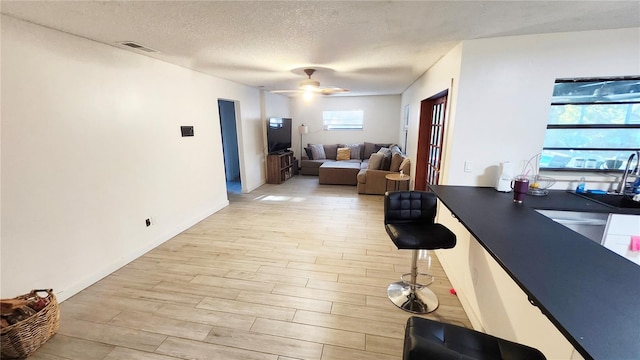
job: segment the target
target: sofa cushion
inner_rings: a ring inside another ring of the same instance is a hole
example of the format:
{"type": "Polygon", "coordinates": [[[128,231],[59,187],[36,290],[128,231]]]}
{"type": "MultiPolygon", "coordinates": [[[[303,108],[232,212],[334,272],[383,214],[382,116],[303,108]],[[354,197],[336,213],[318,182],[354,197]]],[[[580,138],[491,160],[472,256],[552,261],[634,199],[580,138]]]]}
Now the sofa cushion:
{"type": "Polygon", "coordinates": [[[377,153],[380,153],[384,155],[388,155],[391,156],[391,150],[389,148],[385,147],[382,147],[378,149],[377,153]]]}
{"type": "Polygon", "coordinates": [[[329,160],[325,159],[319,160],[308,160],[304,159],[300,161],[300,174],[303,175],[312,175],[317,176],[319,173],[319,167],[326,162],[333,162],[336,160],[329,160]]]}
{"type": "MultiPolygon", "coordinates": [[[[309,149],[310,147],[312,155],[311,159],[318,160],[327,159],[323,144],[309,144],[309,149]]],[[[335,160],[335,155],[334,158],[335,160]]]]}
{"type": "Polygon", "coordinates": [[[377,152],[382,148],[390,148],[392,144],[375,144],[374,147],[374,151],[377,152]]]}
{"type": "Polygon", "coordinates": [[[336,160],[340,161],[341,160],[350,160],[351,158],[351,152],[350,148],[346,147],[340,147],[338,148],[337,149],[337,153],[336,160]]]}
{"type": "Polygon", "coordinates": [[[380,170],[384,170],[388,171],[390,167],[392,153],[391,155],[391,150],[388,148],[384,147],[380,149],[379,148],[378,153],[382,154],[384,157],[380,166],[380,170]]]}
{"type": "Polygon", "coordinates": [[[400,166],[403,160],[403,158],[402,154],[399,149],[400,148],[394,147],[391,151],[392,155],[390,165],[389,171],[395,172],[399,172],[400,166]]]}
{"type": "Polygon", "coordinates": [[[370,156],[367,169],[379,170],[383,161],[384,157],[384,154],[378,153],[374,153],[370,156]]]}
{"type": "Polygon", "coordinates": [[[332,162],[335,160],[322,159],[320,160],[303,160],[302,159],[301,164],[303,167],[318,168],[323,164],[327,162],[332,162]]]}
{"type": "Polygon", "coordinates": [[[323,145],[326,158],[335,160],[337,157],[337,150],[338,146],[337,144],[334,144],[330,145],[323,145]]]}
{"type": "Polygon", "coordinates": [[[304,149],[308,159],[312,160],[313,159],[311,149],[309,147],[305,147],[304,149]]]}
{"type": "Polygon", "coordinates": [[[373,143],[368,142],[364,142],[363,149],[363,159],[369,159],[371,155],[372,154],[376,152],[375,148],[375,144],[373,143]]]}
{"type": "Polygon", "coordinates": [[[348,144],[344,146],[350,148],[350,158],[353,159],[361,160],[361,145],[359,144],[348,144]]]}

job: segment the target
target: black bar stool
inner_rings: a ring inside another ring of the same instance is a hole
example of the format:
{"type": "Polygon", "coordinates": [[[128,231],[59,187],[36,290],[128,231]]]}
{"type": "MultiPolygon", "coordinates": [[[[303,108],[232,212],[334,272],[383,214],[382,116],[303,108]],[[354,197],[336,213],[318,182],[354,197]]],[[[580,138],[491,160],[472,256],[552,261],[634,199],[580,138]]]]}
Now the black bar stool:
{"type": "Polygon", "coordinates": [[[537,349],[499,338],[467,328],[413,316],[408,319],[405,331],[403,356],[403,360],[420,360],[424,359],[443,360],[465,359],[472,360],[546,360],[545,356],[537,349]]]}
{"type": "Polygon", "coordinates": [[[434,292],[427,288],[427,284],[421,284],[417,282],[418,275],[431,276],[425,273],[418,273],[417,266],[418,250],[444,249],[453,248],[456,243],[456,235],[444,226],[435,222],[437,199],[434,193],[421,191],[397,191],[395,192],[386,192],[384,200],[384,221],[386,231],[398,249],[413,249],[411,272],[402,275],[400,282],[393,283],[387,288],[388,297],[395,305],[408,312],[424,314],[435,310],[438,306],[438,299],[434,292]],[[411,275],[410,281],[404,280],[405,275],[411,275]]]}

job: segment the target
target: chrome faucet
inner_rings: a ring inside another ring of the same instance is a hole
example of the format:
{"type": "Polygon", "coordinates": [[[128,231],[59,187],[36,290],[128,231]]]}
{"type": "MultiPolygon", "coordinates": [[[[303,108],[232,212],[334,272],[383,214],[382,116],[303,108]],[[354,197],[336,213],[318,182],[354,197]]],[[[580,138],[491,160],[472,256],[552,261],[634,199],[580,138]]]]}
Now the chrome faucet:
{"type": "Polygon", "coordinates": [[[628,159],[623,175],[619,184],[617,188],[616,193],[620,194],[624,194],[624,190],[625,190],[628,177],[630,174],[637,177],[640,176],[640,150],[635,151],[637,152],[631,154],[628,159]],[[631,162],[635,156],[636,160],[636,165],[633,171],[630,172],[631,162]]]}

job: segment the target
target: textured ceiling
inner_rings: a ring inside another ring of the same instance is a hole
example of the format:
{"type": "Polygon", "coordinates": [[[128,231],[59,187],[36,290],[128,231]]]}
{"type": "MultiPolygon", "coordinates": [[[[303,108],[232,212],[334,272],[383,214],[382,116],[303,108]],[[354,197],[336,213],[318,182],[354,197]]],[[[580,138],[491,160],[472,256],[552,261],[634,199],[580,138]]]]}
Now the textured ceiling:
{"type": "Polygon", "coordinates": [[[525,34],[640,27],[640,1],[325,1],[24,1],[1,1],[1,13],[114,46],[123,41],[132,41],[159,51],[155,53],[135,52],[253,87],[264,87],[269,90],[295,88],[300,80],[304,80],[303,67],[320,68],[313,77],[323,85],[350,88],[352,95],[399,94],[461,40],[525,34]]]}

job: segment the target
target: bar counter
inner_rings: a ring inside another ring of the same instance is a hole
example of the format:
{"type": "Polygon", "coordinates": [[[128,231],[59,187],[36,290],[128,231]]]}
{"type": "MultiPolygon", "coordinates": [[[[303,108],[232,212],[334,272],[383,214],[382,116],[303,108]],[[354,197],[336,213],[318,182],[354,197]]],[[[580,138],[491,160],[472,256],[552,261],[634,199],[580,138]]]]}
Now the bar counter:
{"type": "Polygon", "coordinates": [[[585,359],[611,360],[640,359],[640,266],[612,252],[595,242],[537,213],[534,209],[640,214],[639,209],[613,209],[563,191],[550,191],[549,195],[543,197],[527,196],[523,204],[514,204],[512,193],[500,193],[489,187],[443,186],[432,184],[431,189],[446,206],[527,295],[531,303],[541,310],[585,359]]]}

